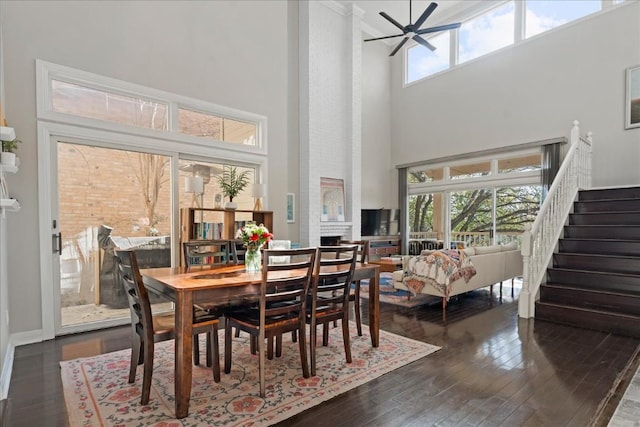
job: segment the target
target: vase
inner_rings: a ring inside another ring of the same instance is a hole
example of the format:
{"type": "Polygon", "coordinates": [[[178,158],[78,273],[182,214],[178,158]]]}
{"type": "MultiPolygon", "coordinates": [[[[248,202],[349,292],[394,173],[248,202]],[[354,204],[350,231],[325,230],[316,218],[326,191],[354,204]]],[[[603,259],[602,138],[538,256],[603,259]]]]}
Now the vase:
{"type": "Polygon", "coordinates": [[[245,253],[245,272],[259,272],[261,269],[261,252],[259,247],[255,249],[247,249],[245,253]]]}

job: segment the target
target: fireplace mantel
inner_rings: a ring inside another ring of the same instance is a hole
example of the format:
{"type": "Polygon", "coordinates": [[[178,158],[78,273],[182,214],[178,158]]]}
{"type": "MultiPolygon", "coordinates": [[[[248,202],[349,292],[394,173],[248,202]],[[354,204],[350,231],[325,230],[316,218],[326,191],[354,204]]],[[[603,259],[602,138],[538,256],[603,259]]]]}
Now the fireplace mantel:
{"type": "Polygon", "coordinates": [[[329,236],[343,236],[344,239],[350,240],[352,235],[352,222],[320,222],[320,237],[329,236]]]}

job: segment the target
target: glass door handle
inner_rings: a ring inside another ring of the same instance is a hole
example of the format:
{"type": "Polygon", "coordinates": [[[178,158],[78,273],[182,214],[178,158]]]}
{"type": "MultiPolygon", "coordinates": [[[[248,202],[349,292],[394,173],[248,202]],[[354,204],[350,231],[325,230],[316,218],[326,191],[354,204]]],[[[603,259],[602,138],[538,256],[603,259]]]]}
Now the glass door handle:
{"type": "Polygon", "coordinates": [[[57,253],[61,255],[62,251],[62,239],[61,232],[60,232],[56,234],[52,234],[52,244],[53,254],[57,253]]]}

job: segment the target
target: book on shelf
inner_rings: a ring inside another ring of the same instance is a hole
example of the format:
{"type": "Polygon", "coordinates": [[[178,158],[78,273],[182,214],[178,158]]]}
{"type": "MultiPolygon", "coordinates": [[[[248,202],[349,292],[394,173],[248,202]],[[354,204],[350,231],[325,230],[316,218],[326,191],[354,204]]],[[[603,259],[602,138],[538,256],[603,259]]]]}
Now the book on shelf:
{"type": "Polygon", "coordinates": [[[214,223],[205,222],[201,223],[194,223],[194,239],[204,240],[221,239],[223,234],[224,228],[224,223],[214,223]]]}

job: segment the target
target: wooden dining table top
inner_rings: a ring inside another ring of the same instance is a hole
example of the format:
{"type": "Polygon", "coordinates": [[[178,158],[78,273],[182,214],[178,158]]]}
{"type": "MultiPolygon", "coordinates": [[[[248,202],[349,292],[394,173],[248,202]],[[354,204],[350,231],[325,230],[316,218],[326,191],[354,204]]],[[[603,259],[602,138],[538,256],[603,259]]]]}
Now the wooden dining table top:
{"type": "MultiPolygon", "coordinates": [[[[262,272],[246,272],[244,265],[232,265],[211,269],[194,269],[188,270],[184,267],[171,267],[149,268],[141,270],[143,278],[147,278],[144,284],[148,286],[150,282],[159,282],[177,292],[204,290],[220,288],[231,288],[259,284],[262,280],[262,272]]],[[[299,275],[296,270],[270,271],[271,277],[294,277],[299,275]]],[[[357,262],[354,280],[357,280],[358,270],[377,267],[370,264],[357,262]]],[[[299,271],[306,273],[306,268],[299,271]]],[[[370,277],[371,273],[364,276],[370,277]]]]}

